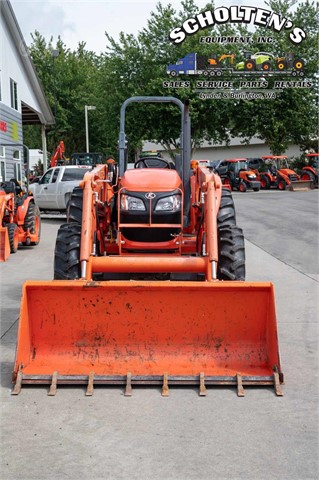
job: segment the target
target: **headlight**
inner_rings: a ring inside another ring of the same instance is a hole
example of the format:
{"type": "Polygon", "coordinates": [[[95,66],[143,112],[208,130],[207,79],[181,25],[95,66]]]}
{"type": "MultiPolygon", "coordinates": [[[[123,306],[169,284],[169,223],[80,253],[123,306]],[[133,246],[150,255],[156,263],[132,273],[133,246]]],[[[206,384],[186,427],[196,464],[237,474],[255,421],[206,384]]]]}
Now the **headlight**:
{"type": "Polygon", "coordinates": [[[121,210],[124,211],[145,211],[146,209],[145,205],[141,199],[124,194],[122,194],[121,197],[121,210]]]}
{"type": "Polygon", "coordinates": [[[256,177],[256,175],[254,174],[249,175],[247,176],[249,180],[250,179],[255,179],[256,177]]]}
{"type": "Polygon", "coordinates": [[[181,195],[177,194],[173,195],[159,199],[156,205],[155,210],[156,211],[171,211],[175,212],[181,210],[181,195]]]}

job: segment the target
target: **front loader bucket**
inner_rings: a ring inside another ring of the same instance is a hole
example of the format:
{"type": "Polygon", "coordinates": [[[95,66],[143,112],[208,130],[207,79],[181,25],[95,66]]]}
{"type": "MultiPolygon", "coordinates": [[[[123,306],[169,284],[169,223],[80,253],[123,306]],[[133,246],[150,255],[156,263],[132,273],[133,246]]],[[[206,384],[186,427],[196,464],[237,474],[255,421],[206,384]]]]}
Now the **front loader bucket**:
{"type": "Polygon", "coordinates": [[[51,383],[51,392],[55,390],[57,384],[75,383],[88,385],[92,392],[93,384],[126,384],[129,391],[132,384],[199,384],[203,395],[205,385],[226,384],[249,385],[253,384],[274,385],[279,389],[283,378],[280,370],[273,287],[271,283],[219,282],[123,281],[93,282],[75,281],[27,282],[24,286],[22,299],[14,375],[16,386],[13,393],[19,393],[22,383],[51,383]]]}
{"type": "Polygon", "coordinates": [[[10,246],[9,242],[8,229],[5,227],[0,227],[0,262],[3,262],[7,260],[10,254],[10,246]]]}
{"type": "Polygon", "coordinates": [[[292,182],[291,183],[288,188],[291,191],[307,191],[311,189],[314,189],[314,182],[311,180],[301,180],[292,182]]]}

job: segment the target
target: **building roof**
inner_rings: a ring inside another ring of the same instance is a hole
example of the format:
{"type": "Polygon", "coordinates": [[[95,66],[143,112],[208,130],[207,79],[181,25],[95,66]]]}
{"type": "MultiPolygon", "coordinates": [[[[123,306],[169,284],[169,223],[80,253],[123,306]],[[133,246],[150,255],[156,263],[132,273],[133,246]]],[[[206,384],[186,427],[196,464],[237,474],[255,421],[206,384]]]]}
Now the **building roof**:
{"type": "Polygon", "coordinates": [[[38,77],[33,63],[29,54],[27,46],[24,39],[20,28],[9,0],[1,0],[0,4],[1,14],[7,26],[13,41],[18,51],[24,50],[24,55],[20,55],[21,63],[23,64],[24,70],[28,78],[41,109],[40,113],[34,110],[22,101],[22,120],[24,124],[38,124],[51,125],[55,123],[55,119],[47,100],[42,86],[38,77]]]}

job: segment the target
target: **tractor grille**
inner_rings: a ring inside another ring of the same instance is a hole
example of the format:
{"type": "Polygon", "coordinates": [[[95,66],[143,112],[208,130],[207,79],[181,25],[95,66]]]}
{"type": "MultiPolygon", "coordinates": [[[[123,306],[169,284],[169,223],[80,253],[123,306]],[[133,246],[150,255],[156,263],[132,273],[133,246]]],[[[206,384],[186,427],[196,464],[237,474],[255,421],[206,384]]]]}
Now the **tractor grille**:
{"type": "Polygon", "coordinates": [[[298,178],[296,174],[290,174],[289,177],[289,179],[291,182],[298,181],[298,178]]]}

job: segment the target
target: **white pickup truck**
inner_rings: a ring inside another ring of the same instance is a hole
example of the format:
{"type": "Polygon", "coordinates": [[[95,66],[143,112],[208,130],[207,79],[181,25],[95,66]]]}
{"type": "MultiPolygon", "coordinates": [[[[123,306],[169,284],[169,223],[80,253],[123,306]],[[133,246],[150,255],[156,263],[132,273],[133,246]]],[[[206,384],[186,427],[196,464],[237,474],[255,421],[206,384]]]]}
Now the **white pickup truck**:
{"type": "Polygon", "coordinates": [[[87,171],[91,170],[92,166],[58,166],[49,169],[37,182],[29,185],[29,190],[33,193],[36,203],[41,210],[65,210],[74,187],[79,185],[87,171]]]}

